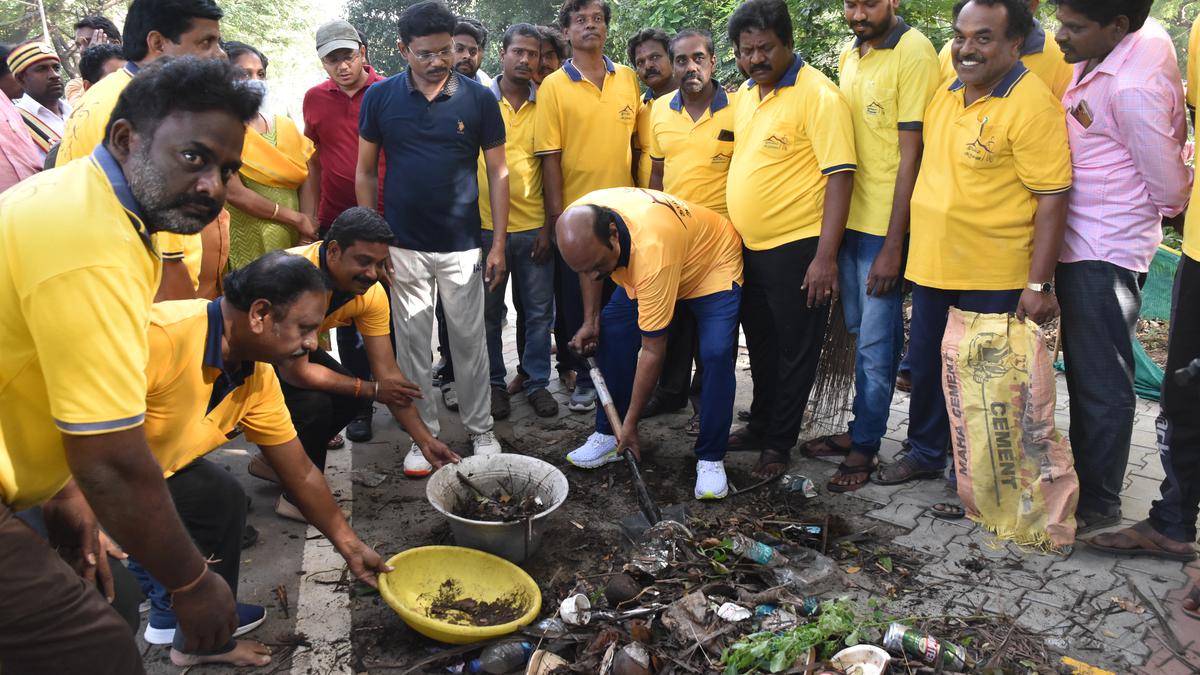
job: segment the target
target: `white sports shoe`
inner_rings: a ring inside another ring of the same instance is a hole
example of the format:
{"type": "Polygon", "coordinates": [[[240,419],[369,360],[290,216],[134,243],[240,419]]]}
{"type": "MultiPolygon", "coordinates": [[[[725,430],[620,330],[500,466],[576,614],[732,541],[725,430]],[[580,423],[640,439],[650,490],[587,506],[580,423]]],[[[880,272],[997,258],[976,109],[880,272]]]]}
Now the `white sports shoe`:
{"type": "Polygon", "coordinates": [[[593,432],[582,446],[570,452],[567,456],[567,460],[572,464],[580,468],[591,469],[598,468],[608,463],[620,461],[620,456],[617,451],[617,440],[615,436],[597,432],[593,432]]]}
{"type": "Polygon", "coordinates": [[[470,434],[474,455],[493,455],[502,453],[502,448],[493,431],[489,430],[478,434],[470,434]]]}
{"type": "Polygon", "coordinates": [[[694,492],[695,498],[699,500],[711,500],[722,499],[728,495],[728,484],[723,461],[701,461],[697,461],[697,477],[694,492]]]}
{"type": "Polygon", "coordinates": [[[417,444],[413,443],[403,462],[403,471],[406,476],[414,478],[419,478],[427,476],[433,471],[433,467],[425,458],[417,444]]]}

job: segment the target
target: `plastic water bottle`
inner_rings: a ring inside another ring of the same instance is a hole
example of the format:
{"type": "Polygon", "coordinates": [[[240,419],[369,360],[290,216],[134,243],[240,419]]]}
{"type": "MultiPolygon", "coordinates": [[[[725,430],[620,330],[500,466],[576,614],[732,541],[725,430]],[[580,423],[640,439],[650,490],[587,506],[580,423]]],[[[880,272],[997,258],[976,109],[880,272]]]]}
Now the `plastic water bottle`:
{"type": "Polygon", "coordinates": [[[512,672],[528,662],[534,649],[533,645],[528,642],[510,642],[490,646],[484,650],[479,658],[471,661],[468,667],[468,673],[486,673],[496,675],[501,675],[512,672]]]}
{"type": "Polygon", "coordinates": [[[788,564],[788,558],[772,547],[768,545],[741,534],[735,534],[730,537],[732,551],[736,555],[758,564],[770,567],[778,567],[788,564]]]}

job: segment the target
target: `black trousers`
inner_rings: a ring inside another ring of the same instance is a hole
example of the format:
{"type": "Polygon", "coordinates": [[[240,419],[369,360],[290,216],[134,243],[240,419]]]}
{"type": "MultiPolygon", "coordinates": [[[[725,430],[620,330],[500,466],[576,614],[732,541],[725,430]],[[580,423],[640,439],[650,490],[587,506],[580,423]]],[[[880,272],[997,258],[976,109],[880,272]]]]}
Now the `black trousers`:
{"type": "MultiPolygon", "coordinates": [[[[370,414],[371,402],[369,398],[357,398],[297,387],[281,380],[281,388],[300,441],[308,457],[319,470],[324,470],[329,441],[355,418],[370,414]]],[[[351,372],[326,352],[318,349],[309,354],[309,361],[347,376],[355,377],[351,372]]]]}
{"type": "Polygon", "coordinates": [[[813,386],[828,316],[828,306],[807,308],[807,295],[801,288],[809,266],[816,253],[818,237],[810,237],[760,251],[743,249],[745,283],[742,296],[741,319],[746,338],[753,383],[753,397],[748,425],[751,432],[765,440],[767,448],[782,451],[789,451],[797,442],[810,392],[813,386]]]}
{"type": "Polygon", "coordinates": [[[1153,502],[1149,517],[1151,525],[1158,531],[1176,541],[1193,542],[1197,536],[1197,517],[1200,510],[1200,378],[1184,385],[1174,380],[1174,372],[1187,366],[1200,354],[1200,262],[1182,255],[1174,289],[1166,370],[1162,390],[1161,411],[1157,424],[1161,460],[1166,474],[1160,489],[1162,498],[1153,502]]]}

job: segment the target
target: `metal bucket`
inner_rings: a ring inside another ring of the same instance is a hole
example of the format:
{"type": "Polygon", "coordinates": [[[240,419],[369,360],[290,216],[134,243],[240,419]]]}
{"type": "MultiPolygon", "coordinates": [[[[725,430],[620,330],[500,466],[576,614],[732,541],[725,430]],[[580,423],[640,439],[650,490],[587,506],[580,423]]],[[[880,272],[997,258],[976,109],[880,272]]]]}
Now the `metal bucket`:
{"type": "Polygon", "coordinates": [[[457,545],[483,550],[516,563],[522,562],[536,551],[546,526],[546,517],[562,505],[568,494],[568,480],[559,469],[539,459],[516,454],[496,454],[466,457],[458,464],[446,464],[428,479],[426,491],[428,502],[448,519],[457,545]],[[460,472],[485,492],[491,492],[503,482],[521,488],[527,484],[546,505],[546,509],[530,518],[514,522],[489,522],[467,519],[453,513],[454,505],[462,498],[467,498],[474,493],[455,476],[460,472]]]}

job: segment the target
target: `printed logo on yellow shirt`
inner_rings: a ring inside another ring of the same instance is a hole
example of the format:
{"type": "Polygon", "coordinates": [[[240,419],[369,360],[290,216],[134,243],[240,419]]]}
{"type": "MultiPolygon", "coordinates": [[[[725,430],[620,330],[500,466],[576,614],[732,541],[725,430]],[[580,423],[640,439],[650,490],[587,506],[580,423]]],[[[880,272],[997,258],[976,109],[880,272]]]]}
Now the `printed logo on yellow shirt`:
{"type": "Polygon", "coordinates": [[[885,110],[882,105],[875,100],[872,100],[872,102],[866,106],[865,111],[866,115],[871,116],[881,116],[885,114],[885,110]]]}
{"type": "Polygon", "coordinates": [[[633,109],[630,105],[626,105],[619,111],[618,116],[621,121],[631,121],[634,117],[635,113],[633,109]]]}
{"type": "Polygon", "coordinates": [[[790,145],[791,141],[790,137],[786,134],[773,134],[764,141],[764,148],[774,150],[787,150],[790,145]]]}
{"type": "Polygon", "coordinates": [[[993,150],[996,142],[994,130],[987,129],[989,118],[985,116],[981,121],[979,130],[974,141],[968,144],[964,151],[964,156],[974,161],[980,161],[990,163],[995,159],[993,150]]]}
{"type": "Polygon", "coordinates": [[[731,160],[731,155],[727,153],[721,153],[719,152],[711,158],[711,164],[728,164],[731,160]]]}

